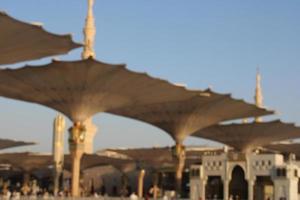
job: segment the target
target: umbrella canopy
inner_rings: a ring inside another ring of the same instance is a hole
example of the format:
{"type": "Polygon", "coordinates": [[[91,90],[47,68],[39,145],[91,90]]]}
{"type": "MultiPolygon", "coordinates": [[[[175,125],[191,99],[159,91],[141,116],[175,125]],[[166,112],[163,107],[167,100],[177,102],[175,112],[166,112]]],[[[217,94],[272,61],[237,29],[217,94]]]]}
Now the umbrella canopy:
{"type": "Polygon", "coordinates": [[[82,122],[93,115],[99,112],[108,112],[112,109],[115,109],[124,106],[130,106],[156,103],[159,102],[167,102],[189,98],[200,93],[188,91],[184,88],[171,84],[166,81],[150,77],[146,74],[133,72],[126,69],[124,65],[115,65],[103,63],[90,58],[89,59],[71,62],[53,61],[52,63],[42,66],[28,66],[18,69],[6,69],[0,70],[0,96],[41,104],[57,110],[63,113],[75,122],[82,122]]]}
{"type": "Polygon", "coordinates": [[[47,179],[49,179],[53,177],[53,168],[51,168],[47,166],[46,167],[37,169],[32,172],[33,175],[39,179],[49,178],[47,179]]]}
{"type": "Polygon", "coordinates": [[[173,164],[172,151],[173,150],[169,147],[164,147],[160,148],[145,148],[125,149],[109,149],[102,151],[98,152],[101,154],[106,153],[111,153],[113,152],[120,156],[120,157],[125,156],[137,163],[138,166],[142,168],[146,168],[150,167],[155,168],[161,167],[165,165],[168,165],[173,164]]]}
{"type": "Polygon", "coordinates": [[[291,154],[291,153],[296,155],[298,161],[300,158],[300,143],[277,143],[279,144],[274,144],[266,145],[263,147],[269,150],[276,151],[277,151],[281,153],[286,154],[286,155],[291,154]]]}
{"type": "Polygon", "coordinates": [[[75,48],[82,46],[73,42],[70,35],[58,35],[50,33],[46,31],[40,26],[35,25],[22,22],[15,19],[0,11],[0,65],[5,64],[12,64],[18,62],[42,58],[47,56],[51,56],[55,55],[64,54],[75,48]]]}
{"type": "Polygon", "coordinates": [[[191,136],[208,139],[226,144],[240,151],[244,151],[248,150],[274,142],[294,138],[298,138],[300,134],[300,128],[292,124],[284,123],[278,120],[270,122],[264,122],[256,123],[258,122],[239,124],[217,125],[206,128],[195,133],[191,136]]]}
{"type": "MultiPolygon", "coordinates": [[[[110,165],[121,171],[130,171],[135,169],[136,167],[134,163],[131,159],[127,159],[113,158],[105,156],[102,156],[94,154],[84,154],[81,160],[81,170],[83,171],[90,168],[101,166],[110,165]]],[[[71,169],[71,165],[72,163],[70,155],[65,155],[65,165],[64,163],[65,168],[69,170],[71,169]]]]}
{"type": "Polygon", "coordinates": [[[182,143],[185,138],[196,131],[225,120],[231,120],[240,118],[253,117],[269,114],[273,113],[271,112],[240,100],[234,99],[229,95],[224,95],[215,93],[209,90],[204,91],[208,94],[208,96],[200,95],[184,100],[140,106],[130,107],[112,110],[112,113],[125,116],[146,122],[160,128],[165,131],[178,143],[182,143]]]}
{"type": "Polygon", "coordinates": [[[24,146],[37,144],[33,142],[18,141],[6,139],[0,139],[0,150],[6,149],[9,148],[24,146]]]}
{"type": "Polygon", "coordinates": [[[49,166],[53,163],[53,159],[52,155],[48,154],[44,154],[25,152],[21,152],[23,153],[6,153],[0,154],[0,163],[3,164],[10,164],[13,168],[17,168],[25,171],[30,172],[37,169],[44,168],[49,166]]]}
{"type": "MultiPolygon", "coordinates": [[[[142,165],[143,168],[161,169],[167,167],[173,167],[176,163],[172,157],[172,153],[173,149],[170,147],[158,147],[153,148],[145,148],[123,149],[108,149],[103,151],[99,151],[100,154],[114,154],[114,156],[123,157],[124,155],[129,158],[135,161],[138,165],[142,165]]],[[[218,148],[200,147],[186,147],[186,168],[189,168],[190,164],[201,163],[202,159],[202,156],[208,153],[213,152],[223,152],[223,149],[218,148]]]]}

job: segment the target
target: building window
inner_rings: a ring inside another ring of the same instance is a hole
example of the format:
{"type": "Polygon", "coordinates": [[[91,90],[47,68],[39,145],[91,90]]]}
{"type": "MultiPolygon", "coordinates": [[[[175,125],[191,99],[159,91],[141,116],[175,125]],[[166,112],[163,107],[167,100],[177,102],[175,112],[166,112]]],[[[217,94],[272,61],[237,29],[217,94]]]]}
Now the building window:
{"type": "Polygon", "coordinates": [[[277,177],[286,177],[286,169],[284,168],[278,168],[277,167],[276,172],[277,177]]]}
{"type": "Polygon", "coordinates": [[[272,164],[271,160],[268,160],[268,165],[271,166],[272,164]]]}
{"type": "Polygon", "coordinates": [[[200,169],[197,169],[196,172],[196,176],[199,177],[200,175],[200,169]]]}
{"type": "Polygon", "coordinates": [[[283,176],[286,177],[286,169],[284,167],[283,172],[283,176]]]}
{"type": "Polygon", "coordinates": [[[193,177],[199,177],[200,173],[200,169],[192,169],[190,172],[190,176],[193,177]]]}
{"type": "Polygon", "coordinates": [[[281,169],[277,168],[276,171],[276,175],[277,177],[281,176],[281,169]]]}

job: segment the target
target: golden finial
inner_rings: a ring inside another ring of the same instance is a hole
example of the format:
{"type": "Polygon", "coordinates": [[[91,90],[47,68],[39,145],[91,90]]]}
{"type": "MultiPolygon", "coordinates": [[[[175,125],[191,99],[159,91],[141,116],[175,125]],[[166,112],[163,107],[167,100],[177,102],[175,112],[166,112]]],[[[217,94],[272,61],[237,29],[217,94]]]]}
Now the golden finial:
{"type": "Polygon", "coordinates": [[[84,46],[82,54],[82,59],[86,59],[90,57],[95,58],[94,44],[96,31],[95,24],[95,22],[93,14],[93,10],[94,0],[88,0],[88,10],[87,17],[85,22],[85,26],[83,30],[84,36],[84,46]]]}
{"type": "MultiPolygon", "coordinates": [[[[259,68],[257,68],[256,81],[255,97],[253,98],[255,98],[255,102],[256,106],[260,107],[261,109],[263,106],[263,97],[262,92],[261,81],[261,77],[260,73],[259,68]]],[[[261,122],[262,121],[261,117],[259,117],[255,118],[256,123],[257,122],[261,122]]]]}

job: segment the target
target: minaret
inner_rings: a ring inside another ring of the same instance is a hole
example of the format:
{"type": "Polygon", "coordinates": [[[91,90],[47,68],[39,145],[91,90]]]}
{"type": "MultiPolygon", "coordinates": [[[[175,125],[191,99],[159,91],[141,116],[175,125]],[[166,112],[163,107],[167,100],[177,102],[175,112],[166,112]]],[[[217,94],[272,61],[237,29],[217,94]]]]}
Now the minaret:
{"type": "MultiPolygon", "coordinates": [[[[94,44],[95,38],[96,29],[95,26],[95,22],[93,14],[93,10],[94,0],[88,0],[88,10],[87,17],[85,22],[85,26],[83,30],[84,36],[84,46],[82,54],[82,59],[86,59],[90,57],[95,58],[94,44]]],[[[86,128],[86,135],[84,147],[84,152],[87,153],[93,153],[93,143],[94,137],[97,131],[97,127],[93,124],[92,119],[91,117],[84,122],[84,124],[86,128]]]]}
{"type": "MultiPolygon", "coordinates": [[[[256,106],[260,107],[261,109],[263,106],[263,97],[262,93],[261,80],[261,76],[259,71],[259,67],[257,70],[256,78],[256,82],[255,97],[254,96],[256,106]]],[[[262,122],[262,118],[260,117],[258,117],[254,119],[256,120],[254,121],[258,122],[262,122]]]]}
{"type": "Polygon", "coordinates": [[[52,149],[53,153],[54,169],[54,193],[56,196],[61,186],[59,182],[61,175],[62,177],[64,158],[64,141],[65,125],[65,121],[64,117],[60,114],[58,114],[54,120],[53,127],[53,145],[52,149]]]}
{"type": "Polygon", "coordinates": [[[82,54],[82,59],[86,59],[90,57],[95,58],[94,44],[96,31],[95,24],[95,22],[93,14],[93,10],[94,0],[88,0],[88,11],[85,23],[85,26],[83,30],[84,38],[84,46],[82,54]]]}

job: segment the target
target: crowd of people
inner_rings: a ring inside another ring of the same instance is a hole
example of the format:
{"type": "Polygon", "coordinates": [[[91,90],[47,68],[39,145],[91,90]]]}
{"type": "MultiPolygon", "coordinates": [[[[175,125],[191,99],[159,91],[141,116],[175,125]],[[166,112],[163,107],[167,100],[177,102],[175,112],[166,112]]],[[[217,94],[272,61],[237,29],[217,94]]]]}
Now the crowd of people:
{"type": "MultiPolygon", "coordinates": [[[[53,184],[51,183],[38,181],[34,179],[25,180],[18,182],[15,180],[11,182],[10,180],[4,180],[0,177],[0,200],[20,200],[49,199],[66,199],[71,198],[70,183],[69,181],[66,181],[62,190],[58,191],[55,195],[53,192],[53,184]]],[[[104,185],[103,185],[97,190],[94,189],[93,184],[90,188],[85,185],[81,184],[80,189],[81,193],[80,196],[89,199],[108,199],[117,198],[135,200],[139,200],[143,199],[146,200],[154,198],[154,190],[152,186],[149,191],[144,194],[142,198],[138,197],[138,196],[130,186],[124,187],[124,186],[118,189],[117,184],[112,186],[110,196],[109,196],[104,185]]],[[[175,191],[162,191],[158,188],[156,188],[158,198],[164,200],[171,200],[175,199],[176,195],[175,191]]]]}

